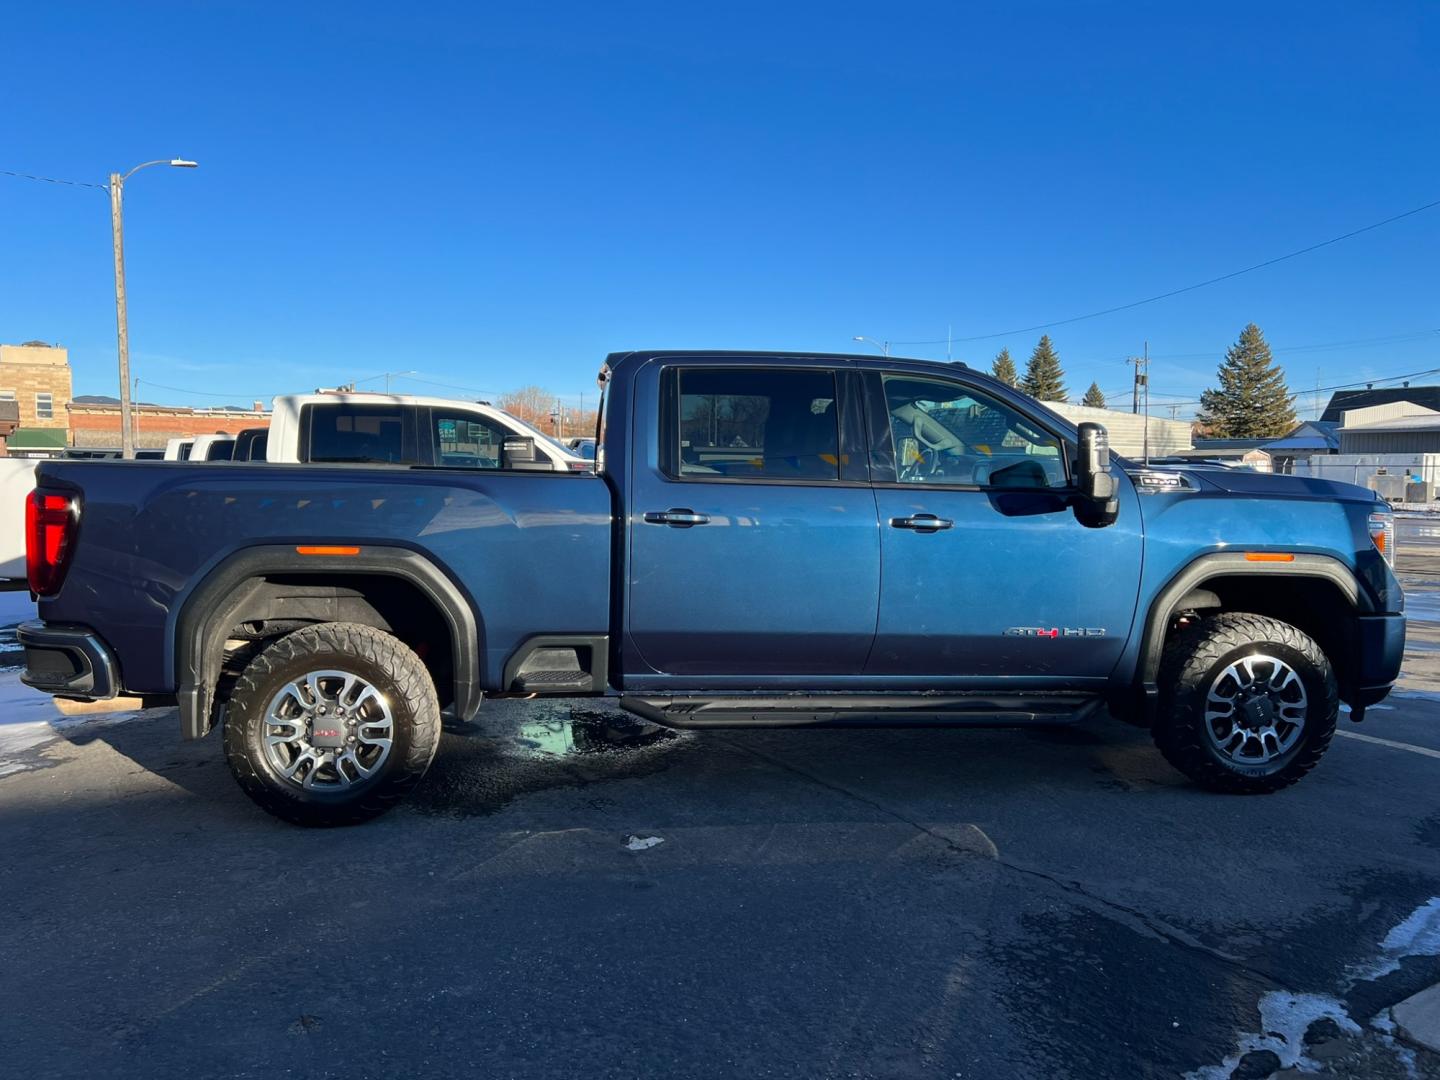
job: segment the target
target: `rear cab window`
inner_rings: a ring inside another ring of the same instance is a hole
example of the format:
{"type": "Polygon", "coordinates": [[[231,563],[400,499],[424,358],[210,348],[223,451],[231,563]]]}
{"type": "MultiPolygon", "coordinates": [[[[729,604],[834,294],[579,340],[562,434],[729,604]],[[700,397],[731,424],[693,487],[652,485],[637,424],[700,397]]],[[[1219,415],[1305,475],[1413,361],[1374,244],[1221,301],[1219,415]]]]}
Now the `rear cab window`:
{"type": "Polygon", "coordinates": [[[305,440],[301,459],[315,463],[430,464],[430,446],[426,444],[424,460],[420,456],[416,436],[416,408],[396,405],[335,403],[306,405],[303,409],[301,427],[305,440]]]}

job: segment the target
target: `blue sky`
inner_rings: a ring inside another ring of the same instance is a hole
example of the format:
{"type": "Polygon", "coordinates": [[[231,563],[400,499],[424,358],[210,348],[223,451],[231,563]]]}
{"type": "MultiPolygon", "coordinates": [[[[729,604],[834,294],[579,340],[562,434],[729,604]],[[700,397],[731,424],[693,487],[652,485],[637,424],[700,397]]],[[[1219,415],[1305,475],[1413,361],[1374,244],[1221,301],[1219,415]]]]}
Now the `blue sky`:
{"type": "MultiPolygon", "coordinates": [[[[636,347],[749,347],[848,351],[856,333],[897,342],[990,334],[1117,305],[1246,266],[1440,198],[1440,8],[1433,4],[787,4],[26,4],[7,12],[0,168],[94,182],[149,157],[195,157],[199,171],[149,169],[125,189],[132,354],[145,399],[218,404],[413,368],[430,382],[394,381],[417,393],[444,383],[495,393],[532,382],[570,396],[593,392],[595,368],[608,350],[636,347]]],[[[1440,207],[1339,245],[1178,298],[1051,330],[1075,398],[1093,378],[1109,392],[1129,387],[1125,358],[1150,342],[1155,400],[1194,398],[1246,321],[1261,324],[1297,389],[1440,366],[1440,207]]],[[[105,193],[0,177],[0,340],[48,339],[70,346],[78,393],[115,393],[113,285],[105,193]]],[[[1038,332],[957,344],[955,356],[986,366],[1002,344],[1023,361],[1038,332]]],[[[944,345],[912,345],[895,352],[943,357],[944,345]]]]}

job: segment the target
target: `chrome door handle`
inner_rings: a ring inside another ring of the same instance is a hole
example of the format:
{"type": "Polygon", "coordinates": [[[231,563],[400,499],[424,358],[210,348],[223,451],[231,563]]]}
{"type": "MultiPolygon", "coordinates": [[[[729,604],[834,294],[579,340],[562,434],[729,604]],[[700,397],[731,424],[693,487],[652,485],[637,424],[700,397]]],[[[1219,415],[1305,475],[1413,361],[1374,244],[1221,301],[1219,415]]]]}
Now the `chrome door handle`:
{"type": "Polygon", "coordinates": [[[653,511],[644,513],[644,522],[652,524],[657,524],[683,528],[706,524],[711,520],[707,514],[697,513],[687,508],[673,508],[666,511],[653,511]]]}
{"type": "Polygon", "coordinates": [[[908,517],[897,517],[891,518],[889,523],[891,527],[911,530],[924,533],[929,533],[952,528],[954,524],[952,520],[940,518],[931,514],[919,514],[908,517]]]}

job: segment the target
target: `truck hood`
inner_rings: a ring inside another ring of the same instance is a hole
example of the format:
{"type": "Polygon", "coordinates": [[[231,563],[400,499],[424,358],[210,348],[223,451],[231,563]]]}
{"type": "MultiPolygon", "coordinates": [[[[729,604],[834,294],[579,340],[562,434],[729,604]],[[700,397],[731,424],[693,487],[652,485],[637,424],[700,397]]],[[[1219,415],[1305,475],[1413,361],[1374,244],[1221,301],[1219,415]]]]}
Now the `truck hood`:
{"type": "Polygon", "coordinates": [[[1218,468],[1208,469],[1179,470],[1202,486],[1235,494],[1269,498],[1295,497],[1327,499],[1348,502],[1371,503],[1377,500],[1377,495],[1369,489],[1353,484],[1310,477],[1256,472],[1251,470],[1218,468]]]}

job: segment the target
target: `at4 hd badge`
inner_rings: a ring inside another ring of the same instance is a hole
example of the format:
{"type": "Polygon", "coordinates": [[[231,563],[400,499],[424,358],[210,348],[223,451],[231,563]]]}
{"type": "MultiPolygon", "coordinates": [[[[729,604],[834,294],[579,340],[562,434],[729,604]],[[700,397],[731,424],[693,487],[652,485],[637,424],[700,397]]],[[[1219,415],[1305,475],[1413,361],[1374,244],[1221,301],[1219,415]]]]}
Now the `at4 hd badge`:
{"type": "Polygon", "coordinates": [[[1106,636],[1107,632],[1104,628],[1070,627],[1012,627],[1005,630],[1004,635],[1031,638],[1093,638],[1106,636]]]}

